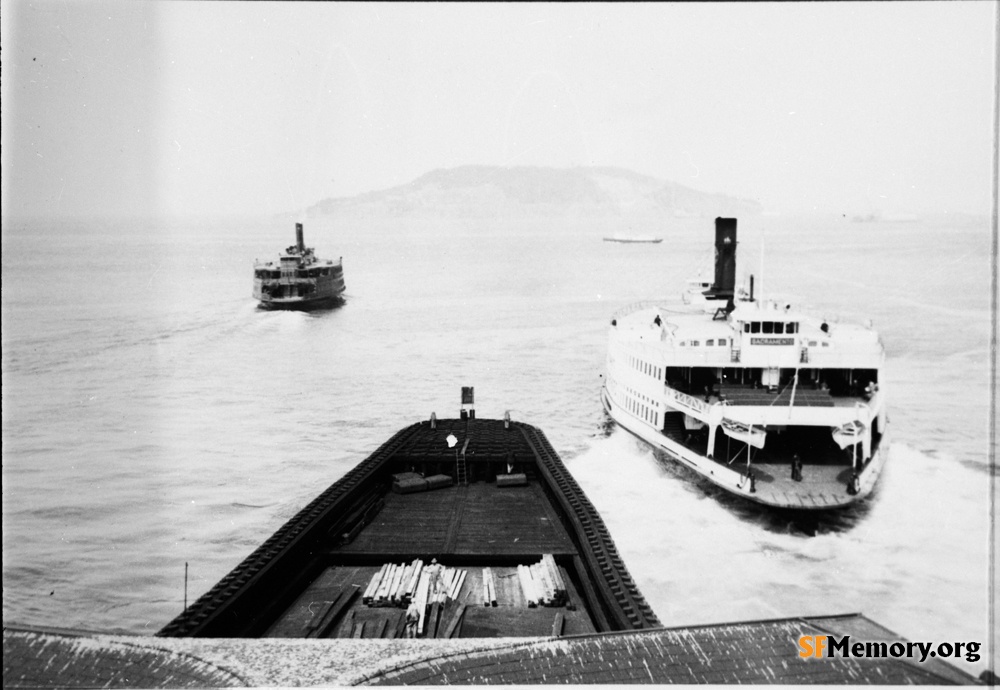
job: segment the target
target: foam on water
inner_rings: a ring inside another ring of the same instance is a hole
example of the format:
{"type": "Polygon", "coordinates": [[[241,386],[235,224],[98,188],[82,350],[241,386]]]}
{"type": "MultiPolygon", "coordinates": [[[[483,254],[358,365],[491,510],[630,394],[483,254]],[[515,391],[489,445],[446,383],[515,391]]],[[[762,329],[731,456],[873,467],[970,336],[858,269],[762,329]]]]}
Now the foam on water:
{"type": "Polygon", "coordinates": [[[573,474],[603,516],[632,575],[663,623],[668,626],[795,616],[860,612],[915,641],[983,641],[987,639],[988,621],[983,603],[990,585],[987,575],[987,529],[988,487],[985,473],[967,468],[954,472],[952,459],[931,457],[900,444],[893,447],[877,493],[862,507],[822,520],[814,537],[799,529],[792,520],[776,518],[773,512],[709,496],[704,483],[687,471],[677,472],[626,431],[617,429],[607,438],[597,438],[568,464],[573,474]]]}

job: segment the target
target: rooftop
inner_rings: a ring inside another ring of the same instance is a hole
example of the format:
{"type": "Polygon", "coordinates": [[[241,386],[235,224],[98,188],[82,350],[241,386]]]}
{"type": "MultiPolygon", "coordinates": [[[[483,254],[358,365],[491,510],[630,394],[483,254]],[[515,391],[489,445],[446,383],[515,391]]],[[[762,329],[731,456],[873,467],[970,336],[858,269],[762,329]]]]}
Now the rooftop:
{"type": "Polygon", "coordinates": [[[152,638],[4,628],[4,686],[12,688],[91,687],[215,687],[440,684],[644,683],[667,684],[829,684],[930,685],[975,684],[977,679],[941,659],[867,658],[800,658],[798,640],[801,635],[850,635],[854,641],[903,641],[898,635],[857,613],[826,617],[807,617],[574,636],[559,639],[365,640],[152,638]]]}

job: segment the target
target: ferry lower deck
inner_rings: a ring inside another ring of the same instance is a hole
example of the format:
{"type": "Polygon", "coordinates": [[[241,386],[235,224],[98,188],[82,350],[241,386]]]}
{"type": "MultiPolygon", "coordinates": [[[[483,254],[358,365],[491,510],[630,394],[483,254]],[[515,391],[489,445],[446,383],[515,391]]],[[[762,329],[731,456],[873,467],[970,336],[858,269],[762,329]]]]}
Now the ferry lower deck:
{"type": "Polygon", "coordinates": [[[833,441],[828,427],[786,427],[781,433],[769,432],[765,448],[755,448],[718,432],[709,458],[707,428],[692,430],[685,428],[683,412],[668,412],[663,415],[662,428],[655,428],[614,403],[605,389],[601,395],[604,408],[618,424],[671,459],[689,467],[708,480],[749,500],[774,507],[801,510],[820,510],[838,508],[855,502],[872,491],[886,461],[888,444],[885,434],[873,430],[871,456],[866,462],[851,455],[860,452],[860,445],[841,450],[833,441]],[[796,457],[801,464],[797,480],[792,473],[792,461],[796,457]]]}

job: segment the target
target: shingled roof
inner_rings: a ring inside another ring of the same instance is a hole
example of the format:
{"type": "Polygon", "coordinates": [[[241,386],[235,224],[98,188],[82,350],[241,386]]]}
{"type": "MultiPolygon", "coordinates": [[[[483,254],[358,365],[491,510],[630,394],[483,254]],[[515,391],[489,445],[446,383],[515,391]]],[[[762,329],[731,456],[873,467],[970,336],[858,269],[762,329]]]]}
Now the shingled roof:
{"type": "Polygon", "coordinates": [[[392,685],[411,684],[422,685],[445,684],[614,684],[637,683],[666,684],[974,684],[977,679],[938,659],[929,660],[832,658],[800,659],[798,641],[802,635],[851,635],[857,641],[903,641],[902,637],[856,613],[842,617],[798,618],[674,628],[641,632],[609,633],[527,643],[506,648],[456,654],[410,663],[369,676],[366,683],[392,685]]]}

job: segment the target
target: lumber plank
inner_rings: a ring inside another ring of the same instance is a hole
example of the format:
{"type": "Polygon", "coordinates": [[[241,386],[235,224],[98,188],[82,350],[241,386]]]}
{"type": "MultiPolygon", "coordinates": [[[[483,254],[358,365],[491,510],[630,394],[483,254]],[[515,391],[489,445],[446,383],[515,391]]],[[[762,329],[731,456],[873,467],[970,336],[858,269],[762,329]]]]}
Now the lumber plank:
{"type": "Polygon", "coordinates": [[[553,623],[552,634],[554,637],[558,637],[562,636],[563,629],[564,627],[565,615],[563,611],[558,611],[555,616],[554,622],[553,623]]]}
{"type": "Polygon", "coordinates": [[[453,614],[444,631],[443,638],[452,638],[454,635],[463,617],[467,607],[467,604],[461,604],[453,614]]]}
{"type": "Polygon", "coordinates": [[[354,612],[352,611],[347,614],[337,632],[336,637],[339,638],[348,638],[352,635],[354,627],[354,612]]]}
{"type": "Polygon", "coordinates": [[[344,593],[344,589],[339,589],[336,593],[333,600],[329,601],[314,615],[306,629],[306,637],[315,637],[317,632],[324,623],[327,615],[344,593]]]}
{"type": "Polygon", "coordinates": [[[441,606],[437,602],[433,602],[430,607],[429,618],[426,637],[428,638],[432,638],[436,637],[438,622],[441,606]]]}
{"type": "Polygon", "coordinates": [[[355,585],[346,590],[338,599],[336,603],[327,613],[315,631],[314,637],[329,637],[334,628],[337,619],[344,610],[349,607],[353,600],[358,595],[359,587],[355,585]]]}

